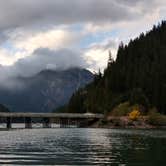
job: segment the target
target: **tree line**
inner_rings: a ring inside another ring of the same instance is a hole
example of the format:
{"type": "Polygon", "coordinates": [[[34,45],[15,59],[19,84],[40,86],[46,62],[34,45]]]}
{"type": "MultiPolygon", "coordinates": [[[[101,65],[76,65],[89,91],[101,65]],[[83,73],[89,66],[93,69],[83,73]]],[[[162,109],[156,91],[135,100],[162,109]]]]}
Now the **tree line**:
{"type": "Polygon", "coordinates": [[[83,113],[87,112],[98,113],[103,113],[110,112],[115,106],[119,104],[127,101],[133,104],[139,104],[143,106],[145,111],[149,108],[156,107],[159,112],[166,114],[166,21],[162,21],[150,31],[145,33],[141,33],[140,36],[131,41],[127,44],[121,43],[118,48],[117,57],[115,61],[113,59],[109,51],[109,58],[107,67],[103,74],[99,71],[95,76],[93,82],[89,84],[84,88],[80,89],[74,93],[70,100],[68,105],[61,110],[68,112],[76,112],[83,113]]]}

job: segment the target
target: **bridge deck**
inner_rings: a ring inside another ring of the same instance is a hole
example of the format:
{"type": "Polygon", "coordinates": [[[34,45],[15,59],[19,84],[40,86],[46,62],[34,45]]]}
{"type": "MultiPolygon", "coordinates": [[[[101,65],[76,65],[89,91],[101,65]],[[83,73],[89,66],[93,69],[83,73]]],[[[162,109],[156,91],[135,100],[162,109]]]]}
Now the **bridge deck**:
{"type": "Polygon", "coordinates": [[[88,118],[96,118],[100,119],[103,118],[103,114],[91,114],[87,113],[83,114],[79,113],[21,113],[15,112],[17,113],[0,113],[0,117],[4,117],[19,118],[29,117],[34,118],[79,118],[83,119],[88,118]]]}

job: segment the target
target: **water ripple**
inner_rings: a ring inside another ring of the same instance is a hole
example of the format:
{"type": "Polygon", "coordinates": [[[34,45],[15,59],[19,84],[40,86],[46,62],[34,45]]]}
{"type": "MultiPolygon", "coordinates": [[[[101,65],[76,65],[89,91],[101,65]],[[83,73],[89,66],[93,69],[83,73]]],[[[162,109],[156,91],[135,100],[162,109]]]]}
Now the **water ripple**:
{"type": "Polygon", "coordinates": [[[166,161],[165,157],[166,151],[166,131],[162,130],[126,130],[104,129],[78,129],[74,128],[72,129],[40,129],[24,130],[2,131],[0,133],[0,165],[119,165],[123,166],[128,165],[137,165],[148,166],[159,165],[165,165],[166,161]]]}

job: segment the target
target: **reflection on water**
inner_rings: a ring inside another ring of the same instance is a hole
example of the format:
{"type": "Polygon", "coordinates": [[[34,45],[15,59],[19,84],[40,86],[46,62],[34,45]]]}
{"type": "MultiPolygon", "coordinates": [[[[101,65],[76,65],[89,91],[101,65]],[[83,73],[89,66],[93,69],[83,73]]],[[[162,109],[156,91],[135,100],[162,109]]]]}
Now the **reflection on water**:
{"type": "Polygon", "coordinates": [[[166,165],[166,131],[158,130],[128,130],[106,129],[62,129],[42,129],[22,130],[4,131],[0,131],[0,165],[68,165],[122,165],[120,166],[129,165],[133,166],[135,165],[148,166],[159,165],[163,166],[166,165]]]}

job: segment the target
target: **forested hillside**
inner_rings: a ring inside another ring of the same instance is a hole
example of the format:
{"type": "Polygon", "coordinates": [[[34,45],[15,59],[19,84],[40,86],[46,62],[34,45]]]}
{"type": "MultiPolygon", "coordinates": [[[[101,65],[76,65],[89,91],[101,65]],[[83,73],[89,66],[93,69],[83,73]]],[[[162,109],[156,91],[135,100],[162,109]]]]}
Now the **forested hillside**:
{"type": "Polygon", "coordinates": [[[83,89],[81,89],[74,94],[70,100],[69,104],[66,108],[68,112],[110,112],[115,106],[119,104],[127,101],[131,104],[139,104],[143,106],[145,111],[149,108],[156,107],[160,113],[166,113],[166,21],[162,21],[162,23],[157,26],[154,26],[153,29],[145,34],[141,33],[139,37],[134,40],[132,40],[125,46],[122,42],[120,45],[117,54],[117,59],[114,61],[110,55],[107,68],[105,69],[104,74],[98,73],[95,78],[94,81],[83,89]]]}

